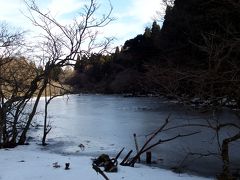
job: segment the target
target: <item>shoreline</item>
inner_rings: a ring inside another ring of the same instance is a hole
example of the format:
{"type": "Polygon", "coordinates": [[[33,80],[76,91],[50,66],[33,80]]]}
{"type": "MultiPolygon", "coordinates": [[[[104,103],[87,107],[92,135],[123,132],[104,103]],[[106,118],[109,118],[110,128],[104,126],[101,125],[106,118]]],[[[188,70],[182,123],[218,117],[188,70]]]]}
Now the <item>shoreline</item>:
{"type": "MultiPolygon", "coordinates": [[[[30,145],[26,146],[19,146],[15,148],[11,149],[0,149],[0,160],[4,165],[0,166],[0,180],[16,180],[14,179],[22,180],[31,179],[38,180],[42,179],[47,180],[57,179],[60,180],[73,179],[84,178],[84,180],[92,180],[103,179],[103,177],[95,172],[92,168],[91,163],[91,157],[87,156],[80,156],[62,155],[51,153],[40,148],[35,145],[30,145]],[[70,170],[64,170],[65,163],[70,163],[70,170]],[[59,164],[60,168],[54,168],[53,165],[55,163],[59,164]]],[[[186,174],[177,174],[170,171],[158,168],[150,167],[140,164],[136,164],[136,167],[126,167],[118,165],[118,173],[105,173],[110,179],[119,180],[123,179],[136,180],[145,180],[149,178],[152,180],[157,180],[162,177],[169,180],[206,180],[212,178],[207,178],[186,174]]]]}

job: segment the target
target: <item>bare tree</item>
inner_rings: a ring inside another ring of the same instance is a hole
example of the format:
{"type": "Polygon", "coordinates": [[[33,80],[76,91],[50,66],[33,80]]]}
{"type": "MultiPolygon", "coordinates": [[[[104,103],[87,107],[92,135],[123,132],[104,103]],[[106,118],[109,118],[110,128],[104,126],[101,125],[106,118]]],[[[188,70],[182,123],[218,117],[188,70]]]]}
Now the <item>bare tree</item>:
{"type": "Polygon", "coordinates": [[[58,97],[70,92],[63,84],[57,83],[59,84],[54,83],[51,79],[49,79],[49,83],[47,87],[45,88],[44,95],[45,102],[44,111],[44,116],[43,131],[42,144],[43,146],[47,145],[46,140],[47,136],[51,130],[52,128],[51,123],[48,116],[48,108],[51,102],[54,98],[58,97]]]}
{"type": "Polygon", "coordinates": [[[26,134],[32,121],[33,116],[36,112],[36,108],[38,104],[40,98],[43,92],[49,83],[50,83],[49,78],[51,73],[54,68],[58,67],[62,67],[73,64],[77,56],[91,51],[95,49],[100,49],[101,52],[105,50],[108,46],[110,42],[109,40],[101,43],[95,43],[98,34],[97,28],[103,27],[107,25],[113,19],[110,16],[112,9],[111,5],[108,14],[99,19],[94,16],[99,6],[98,5],[95,0],[91,0],[89,5],[85,5],[82,13],[80,18],[75,19],[72,24],[68,25],[62,25],[54,18],[48,13],[43,13],[37,6],[34,1],[25,1],[29,9],[30,14],[29,18],[33,24],[43,30],[44,34],[42,36],[42,45],[41,50],[43,55],[40,60],[44,63],[44,71],[42,75],[42,86],[41,86],[35,103],[32,111],[21,135],[19,141],[20,145],[24,143],[26,139],[26,134]],[[87,49],[83,48],[84,43],[87,43],[87,49]],[[35,19],[37,15],[38,19],[35,19]]]}
{"type": "Polygon", "coordinates": [[[195,152],[191,152],[191,151],[186,155],[189,156],[196,155],[200,157],[207,156],[215,156],[220,157],[220,158],[222,162],[222,172],[219,176],[218,174],[219,179],[229,179],[234,178],[232,175],[232,169],[230,159],[231,154],[229,153],[230,151],[230,147],[231,143],[235,142],[236,143],[240,138],[240,126],[238,123],[230,122],[221,122],[219,119],[215,118],[214,119],[210,119],[205,121],[205,124],[204,122],[200,123],[195,123],[181,124],[183,125],[167,128],[164,130],[168,131],[174,129],[178,129],[182,127],[187,127],[191,128],[192,127],[196,127],[201,128],[204,133],[204,129],[211,130],[212,130],[213,134],[213,138],[210,139],[215,140],[215,144],[217,144],[216,149],[214,152],[209,151],[209,150],[205,153],[195,152]],[[231,131],[228,130],[231,129],[231,131]]]}
{"type": "Polygon", "coordinates": [[[10,61],[10,57],[17,56],[21,54],[21,51],[24,46],[25,42],[24,40],[24,36],[26,32],[18,29],[15,29],[7,24],[6,22],[0,22],[0,60],[1,58],[0,66],[8,62],[6,58],[9,58],[10,61]]]}
{"type": "Polygon", "coordinates": [[[0,148],[6,146],[10,146],[11,142],[15,142],[15,138],[17,135],[17,130],[21,124],[18,120],[18,118],[21,122],[25,115],[20,113],[24,110],[21,108],[27,105],[23,103],[21,107],[19,106],[20,102],[19,96],[24,94],[28,88],[28,84],[32,79],[35,70],[33,64],[29,63],[26,59],[20,56],[22,52],[22,48],[24,47],[24,31],[15,30],[9,26],[5,23],[1,23],[0,28],[0,148]]]}
{"type": "MultiPolygon", "coordinates": [[[[1,119],[0,146],[3,147],[13,147],[19,144],[23,144],[26,142],[27,134],[37,110],[40,99],[48,86],[52,86],[53,84],[51,80],[51,74],[55,68],[61,68],[69,65],[73,65],[77,55],[81,56],[94,50],[103,53],[108,47],[111,41],[108,37],[105,41],[97,41],[98,33],[98,29],[105,26],[112,21],[111,15],[112,9],[111,3],[108,13],[99,18],[95,15],[99,7],[96,0],[90,0],[88,5],[85,5],[80,13],[80,17],[76,17],[71,24],[65,25],[60,24],[57,20],[50,15],[50,12],[45,13],[39,9],[34,0],[24,1],[29,10],[29,15],[28,17],[35,26],[41,29],[43,33],[41,35],[38,39],[38,53],[36,57],[40,60],[43,70],[39,71],[36,70],[30,80],[25,87],[24,92],[23,90],[19,93],[20,86],[16,81],[10,85],[14,91],[7,99],[1,94],[1,119]],[[35,99],[30,107],[28,102],[35,96],[35,99]]],[[[10,47],[15,48],[15,43],[11,47],[8,42],[15,41],[10,38],[6,38],[8,41],[1,43],[7,49],[10,47]]],[[[8,80],[6,79],[1,79],[1,86],[8,80]]],[[[58,85],[62,90],[60,94],[65,93],[63,86],[58,85]]],[[[49,129],[44,127],[45,135],[48,133],[49,129]]],[[[5,36],[3,34],[1,40],[4,40],[5,36]]],[[[48,105],[50,101],[46,101],[46,105],[48,105]]],[[[18,37],[19,33],[14,35],[18,37]]],[[[9,49],[3,52],[9,52],[9,49]]],[[[0,93],[3,94],[2,88],[0,93]]],[[[50,100],[54,98],[51,96],[50,100]]]]}
{"type": "Polygon", "coordinates": [[[165,120],[163,124],[157,129],[152,133],[149,134],[148,136],[149,136],[146,141],[140,149],[132,159],[129,159],[129,157],[132,152],[132,150],[130,151],[121,163],[121,165],[126,166],[130,166],[134,167],[135,164],[142,154],[145,153],[153,148],[157,146],[174,140],[180,138],[182,138],[194,135],[200,133],[200,131],[195,131],[188,133],[180,133],[175,135],[171,137],[161,139],[160,137],[156,142],[155,138],[156,140],[160,134],[161,135],[164,132],[174,129],[180,129],[183,127],[189,127],[189,125],[179,126],[175,126],[171,127],[169,118],[170,118],[170,114],[165,120]],[[169,125],[170,127],[168,127],[169,125]]]}

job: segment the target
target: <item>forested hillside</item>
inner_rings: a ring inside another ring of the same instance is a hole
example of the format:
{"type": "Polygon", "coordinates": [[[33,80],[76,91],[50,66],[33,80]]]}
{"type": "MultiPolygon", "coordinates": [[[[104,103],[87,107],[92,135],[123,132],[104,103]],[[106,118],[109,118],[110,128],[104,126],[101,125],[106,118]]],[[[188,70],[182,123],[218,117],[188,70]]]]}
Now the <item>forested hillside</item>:
{"type": "Polygon", "coordinates": [[[67,82],[75,87],[76,91],[111,93],[122,93],[145,94],[149,93],[158,94],[163,94],[180,98],[187,97],[205,99],[212,99],[216,100],[225,98],[229,101],[233,101],[240,102],[239,75],[239,71],[240,43],[239,39],[240,25],[237,20],[240,18],[240,5],[238,1],[232,0],[176,0],[172,5],[166,1],[167,6],[163,24],[161,28],[155,20],[151,27],[145,29],[144,33],[138,35],[134,38],[126,41],[121,49],[117,48],[115,53],[106,55],[92,54],[88,56],[79,57],[75,67],[75,73],[67,82]]]}

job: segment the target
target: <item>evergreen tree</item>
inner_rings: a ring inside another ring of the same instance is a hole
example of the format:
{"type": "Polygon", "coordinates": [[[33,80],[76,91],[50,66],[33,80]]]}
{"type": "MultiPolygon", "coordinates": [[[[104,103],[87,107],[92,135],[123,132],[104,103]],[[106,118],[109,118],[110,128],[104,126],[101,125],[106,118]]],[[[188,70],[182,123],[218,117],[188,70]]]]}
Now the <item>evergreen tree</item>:
{"type": "Polygon", "coordinates": [[[151,37],[152,33],[150,28],[148,27],[145,28],[144,36],[146,39],[151,37]]]}
{"type": "Polygon", "coordinates": [[[160,34],[160,27],[155,20],[152,25],[151,34],[151,36],[154,40],[154,38],[158,38],[160,34]]]}

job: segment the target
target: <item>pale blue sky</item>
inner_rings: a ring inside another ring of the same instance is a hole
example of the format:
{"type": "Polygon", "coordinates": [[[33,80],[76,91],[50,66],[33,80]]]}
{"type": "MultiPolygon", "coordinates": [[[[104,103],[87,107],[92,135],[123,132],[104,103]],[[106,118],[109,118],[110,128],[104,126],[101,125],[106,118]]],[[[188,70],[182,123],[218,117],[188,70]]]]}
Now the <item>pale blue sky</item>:
{"type": "MultiPolygon", "coordinates": [[[[117,39],[114,45],[121,45],[127,40],[134,37],[138,34],[143,33],[145,27],[151,25],[153,18],[157,11],[163,11],[163,7],[161,4],[161,0],[111,0],[114,9],[112,15],[116,20],[103,29],[102,28],[102,33],[106,36],[113,36],[117,39]]],[[[81,9],[83,4],[89,2],[89,0],[36,0],[37,4],[44,10],[50,10],[52,14],[56,17],[61,21],[68,21],[81,9]]],[[[14,26],[20,27],[23,29],[33,30],[31,23],[20,11],[27,13],[23,0],[0,0],[1,7],[0,14],[0,21],[5,21],[9,23],[14,26]]],[[[106,13],[107,9],[109,9],[108,0],[98,0],[98,2],[101,6],[99,10],[101,14],[102,13],[106,13]]]]}

